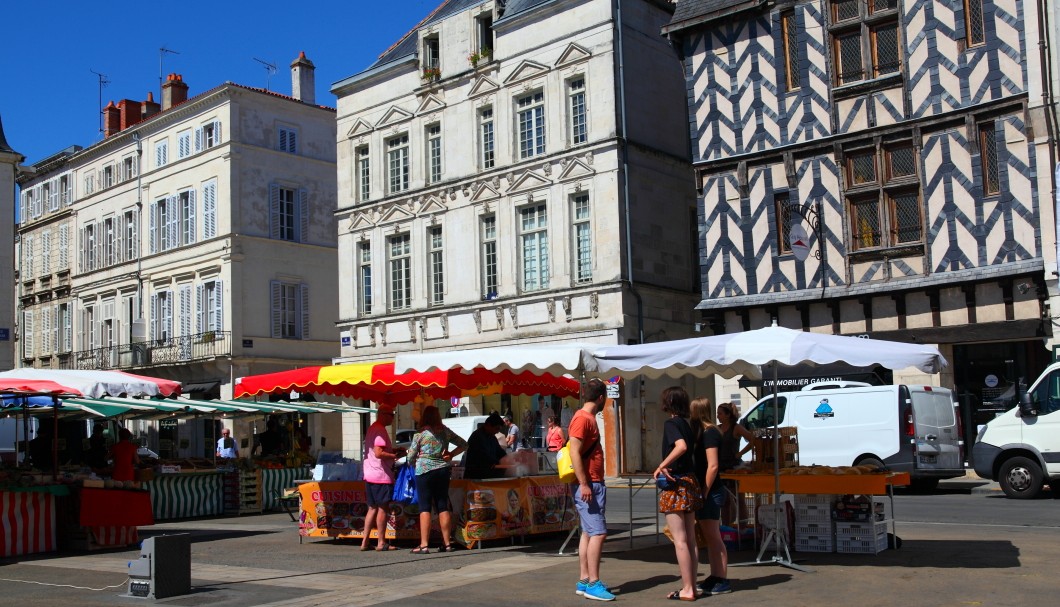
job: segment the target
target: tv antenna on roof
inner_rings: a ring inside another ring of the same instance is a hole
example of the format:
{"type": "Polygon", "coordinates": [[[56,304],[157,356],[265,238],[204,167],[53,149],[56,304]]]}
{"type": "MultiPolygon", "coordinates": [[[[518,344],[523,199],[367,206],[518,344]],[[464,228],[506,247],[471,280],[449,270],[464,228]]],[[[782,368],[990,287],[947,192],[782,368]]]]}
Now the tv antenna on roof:
{"type": "Polygon", "coordinates": [[[110,81],[105,74],[90,69],[90,72],[98,76],[99,106],[100,122],[99,133],[104,133],[104,121],[102,112],[103,108],[102,103],[102,90],[110,81]]]}
{"type": "Polygon", "coordinates": [[[265,90],[269,91],[271,76],[272,74],[276,73],[277,69],[276,65],[272,63],[257,58],[253,58],[254,60],[263,65],[267,73],[267,81],[265,90]]]}
{"type": "Polygon", "coordinates": [[[166,48],[165,46],[159,48],[159,100],[161,100],[162,93],[163,79],[163,58],[165,54],[181,54],[177,51],[166,48]]]}

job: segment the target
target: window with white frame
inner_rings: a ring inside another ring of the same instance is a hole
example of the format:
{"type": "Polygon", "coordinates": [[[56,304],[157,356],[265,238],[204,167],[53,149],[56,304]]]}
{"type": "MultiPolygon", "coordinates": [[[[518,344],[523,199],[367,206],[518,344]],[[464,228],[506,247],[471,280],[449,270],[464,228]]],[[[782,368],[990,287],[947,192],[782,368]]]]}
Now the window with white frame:
{"type": "Polygon", "coordinates": [[[56,351],[60,353],[67,353],[71,352],[73,347],[72,332],[72,312],[70,303],[61,303],[56,306],[55,333],[55,341],[56,351]]]}
{"type": "Polygon", "coordinates": [[[519,209],[519,233],[521,257],[521,286],[523,291],[530,291],[543,289],[549,287],[549,265],[547,219],[547,210],[545,204],[534,204],[519,209]]]}
{"type": "Polygon", "coordinates": [[[49,212],[54,212],[59,210],[60,206],[60,193],[59,195],[60,188],[57,180],[51,180],[45,184],[47,186],[46,193],[44,197],[47,202],[47,207],[49,212]]]}
{"type": "Polygon", "coordinates": [[[481,54],[487,53],[491,57],[494,46],[494,38],[492,13],[487,12],[475,18],[477,46],[476,50],[481,54]]]}
{"type": "Polygon", "coordinates": [[[308,208],[305,190],[299,189],[278,184],[270,184],[270,234],[273,239],[304,243],[308,241],[308,208]]]}
{"type": "Polygon", "coordinates": [[[442,227],[435,226],[428,229],[427,237],[428,243],[428,265],[430,276],[430,301],[431,305],[443,304],[445,287],[444,276],[444,265],[443,232],[442,227]]]}
{"type": "Polygon", "coordinates": [[[359,289],[360,311],[362,315],[371,315],[373,302],[372,283],[371,246],[370,242],[362,242],[358,244],[358,281],[359,289]]]}
{"type": "Polygon", "coordinates": [[[73,181],[71,175],[62,175],[59,179],[60,202],[62,206],[67,206],[73,203],[73,181]]]}
{"type": "Polygon", "coordinates": [[[219,144],[221,140],[221,123],[218,121],[212,121],[202,125],[195,130],[195,151],[198,152],[212,148],[219,144]]]}
{"type": "Polygon", "coordinates": [[[178,153],[178,159],[186,158],[192,154],[192,129],[188,129],[177,133],[178,153]]]}
{"type": "Polygon", "coordinates": [[[442,144],[441,127],[437,124],[426,127],[426,148],[428,172],[427,179],[428,183],[436,183],[442,179],[442,144]]]}
{"type": "Polygon", "coordinates": [[[271,319],[272,331],[271,336],[275,338],[290,339],[309,339],[309,292],[308,285],[301,283],[296,283],[273,280],[270,285],[272,315],[271,319]]]}
{"type": "Polygon", "coordinates": [[[120,251],[120,244],[116,241],[119,239],[115,218],[112,216],[104,218],[102,222],[101,236],[102,240],[102,254],[101,267],[108,267],[113,265],[118,261],[117,257],[120,251]]]}
{"type": "Polygon", "coordinates": [[[155,167],[157,168],[165,166],[168,162],[168,140],[164,139],[155,143],[155,167]]]}
{"type": "MultiPolygon", "coordinates": [[[[90,195],[94,193],[95,189],[95,176],[94,171],[88,170],[86,174],[83,177],[83,187],[85,195],[90,195]]],[[[159,166],[156,162],[156,166],[159,166]]]]}
{"type": "Polygon", "coordinates": [[[480,233],[482,252],[482,295],[485,300],[495,299],[498,295],[498,249],[496,217],[491,215],[481,217],[480,233]]]}
{"type": "Polygon", "coordinates": [[[115,183],[115,167],[113,164],[104,165],[102,172],[102,188],[111,188],[115,183]]]}
{"type": "Polygon", "coordinates": [[[570,140],[573,145],[587,142],[587,114],[584,77],[579,77],[568,82],[568,103],[570,140]]]}
{"type": "Polygon", "coordinates": [[[440,47],[439,38],[436,33],[435,35],[428,36],[423,39],[423,68],[440,68],[440,47]]]}
{"type": "Polygon", "coordinates": [[[115,312],[115,302],[113,298],[102,300],[100,308],[101,312],[99,342],[99,347],[108,348],[112,346],[116,343],[115,336],[115,327],[116,323],[115,312]]]}
{"type": "Polygon", "coordinates": [[[398,193],[408,190],[410,169],[409,162],[409,139],[407,133],[387,140],[388,182],[388,193],[398,193]]]}
{"type": "Polygon", "coordinates": [[[202,184],[202,206],[203,238],[208,239],[217,236],[217,189],[216,180],[211,180],[202,184]]]}
{"type": "Polygon", "coordinates": [[[176,195],[157,199],[151,206],[149,214],[149,247],[150,253],[164,252],[177,247],[179,243],[179,237],[180,213],[178,208],[176,195]]]}
{"type": "Polygon", "coordinates": [[[196,201],[195,190],[185,190],[177,194],[177,204],[179,215],[179,230],[180,236],[179,245],[187,245],[196,242],[196,210],[195,212],[196,201]]]}
{"type": "Polygon", "coordinates": [[[545,119],[544,96],[541,90],[518,98],[516,103],[517,107],[517,125],[519,148],[519,158],[524,159],[545,153],[545,119]]]}
{"type": "Polygon", "coordinates": [[[482,169],[489,169],[494,167],[495,161],[495,135],[493,107],[486,107],[479,110],[478,114],[479,122],[479,133],[480,165],[482,169]]]}
{"type": "Polygon", "coordinates": [[[403,310],[411,307],[411,243],[409,234],[394,235],[388,239],[389,249],[389,260],[390,306],[392,310],[403,310]]]}
{"type": "Polygon", "coordinates": [[[122,253],[125,261],[130,261],[138,258],[138,251],[137,230],[136,211],[132,209],[126,209],[122,215],[122,243],[123,249],[122,253]]]}
{"type": "Polygon", "coordinates": [[[96,306],[91,303],[85,302],[82,307],[80,333],[82,349],[95,349],[98,345],[96,306]]]}
{"type": "Polygon", "coordinates": [[[196,303],[197,333],[218,332],[223,330],[223,283],[219,278],[201,283],[198,287],[196,303]]]}
{"type": "Polygon", "coordinates": [[[293,154],[297,154],[297,141],[298,137],[297,133],[297,129],[287,126],[280,126],[278,129],[278,138],[279,150],[285,152],[293,154]]]}
{"type": "Polygon", "coordinates": [[[124,181],[130,180],[136,178],[138,174],[138,163],[136,157],[130,155],[122,159],[121,172],[121,180],[124,181]]]}
{"type": "Polygon", "coordinates": [[[571,200],[572,222],[572,242],[574,246],[574,253],[572,257],[574,261],[573,273],[575,282],[580,283],[592,281],[592,270],[593,266],[592,249],[591,213],[588,193],[578,193],[571,200]]]}
{"type": "Polygon", "coordinates": [[[171,290],[160,290],[151,296],[151,330],[150,339],[160,344],[164,344],[173,338],[173,313],[174,295],[171,290]]]}
{"type": "Polygon", "coordinates": [[[81,264],[80,271],[87,272],[96,269],[97,238],[97,231],[95,223],[88,223],[81,228],[81,253],[80,258],[81,264]]]}
{"type": "Polygon", "coordinates": [[[370,183],[370,164],[369,147],[366,145],[356,147],[355,153],[356,181],[357,202],[364,202],[370,199],[371,190],[370,183]]]}

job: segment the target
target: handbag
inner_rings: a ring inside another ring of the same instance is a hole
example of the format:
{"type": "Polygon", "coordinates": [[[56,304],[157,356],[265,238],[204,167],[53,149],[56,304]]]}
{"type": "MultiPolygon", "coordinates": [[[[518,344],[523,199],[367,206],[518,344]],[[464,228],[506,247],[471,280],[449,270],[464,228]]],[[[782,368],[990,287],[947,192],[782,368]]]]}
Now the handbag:
{"type": "Polygon", "coordinates": [[[393,490],[392,497],[392,501],[408,504],[412,504],[417,503],[418,494],[417,494],[415,478],[415,469],[413,465],[404,464],[399,467],[393,490]]]}
{"type": "Polygon", "coordinates": [[[576,476],[570,454],[569,443],[567,443],[557,452],[556,461],[557,473],[561,482],[566,483],[572,483],[576,480],[576,476]]]}
{"type": "Polygon", "coordinates": [[[676,489],[677,485],[675,481],[676,480],[672,480],[664,475],[659,475],[661,476],[656,477],[656,484],[658,489],[664,491],[671,491],[676,489]]]}

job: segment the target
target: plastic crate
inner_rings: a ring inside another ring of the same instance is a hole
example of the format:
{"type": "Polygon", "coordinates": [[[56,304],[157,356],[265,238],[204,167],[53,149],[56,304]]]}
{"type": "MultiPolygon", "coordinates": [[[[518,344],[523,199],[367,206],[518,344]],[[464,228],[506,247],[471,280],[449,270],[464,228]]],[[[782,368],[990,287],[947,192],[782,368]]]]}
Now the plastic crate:
{"type": "Polygon", "coordinates": [[[796,540],[802,537],[832,537],[833,529],[831,522],[825,523],[799,523],[797,520],[795,527],[796,540]]]}
{"type": "Polygon", "coordinates": [[[795,517],[796,523],[830,523],[832,520],[831,506],[827,505],[809,504],[811,505],[801,504],[796,504],[795,517]]]}
{"type": "Polygon", "coordinates": [[[831,536],[809,536],[807,537],[800,537],[796,539],[794,549],[798,552],[831,552],[835,550],[835,545],[831,536]]]}
{"type": "Polygon", "coordinates": [[[837,521],[835,524],[835,531],[837,538],[852,539],[863,539],[876,538],[882,535],[886,536],[889,524],[885,521],[875,522],[841,522],[837,521]]]}
{"type": "Polygon", "coordinates": [[[873,539],[868,538],[854,539],[847,539],[845,538],[836,540],[836,551],[840,553],[855,553],[876,554],[888,548],[888,537],[885,532],[884,534],[873,539]]]}
{"type": "Polygon", "coordinates": [[[836,500],[836,496],[832,494],[794,494],[794,502],[796,506],[807,505],[822,505],[830,507],[833,505],[836,500]]]}

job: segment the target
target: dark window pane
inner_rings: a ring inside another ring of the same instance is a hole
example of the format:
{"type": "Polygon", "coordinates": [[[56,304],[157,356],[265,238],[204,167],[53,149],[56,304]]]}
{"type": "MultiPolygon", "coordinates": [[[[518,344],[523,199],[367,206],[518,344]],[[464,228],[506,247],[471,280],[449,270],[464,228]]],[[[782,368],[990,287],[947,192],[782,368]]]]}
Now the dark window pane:
{"type": "Polygon", "coordinates": [[[894,244],[900,244],[920,241],[922,237],[920,213],[918,195],[914,192],[896,194],[892,199],[894,223],[893,229],[894,235],[894,244]]]}
{"type": "Polygon", "coordinates": [[[875,48],[874,65],[875,76],[879,76],[897,72],[900,66],[897,24],[890,24],[875,28],[873,39],[875,48]]]}
{"type": "Polygon", "coordinates": [[[875,183],[877,180],[876,172],[875,153],[870,151],[869,153],[851,154],[848,159],[850,186],[854,186],[869,183],[875,183]]]}
{"type": "Polygon", "coordinates": [[[983,12],[983,0],[966,0],[966,11],[965,15],[967,31],[968,44],[973,45],[984,44],[985,38],[983,12]]]}
{"type": "Polygon", "coordinates": [[[798,49],[795,16],[794,12],[788,11],[782,15],[782,21],[785,49],[785,66],[787,74],[787,78],[788,90],[794,90],[800,88],[800,74],[798,68],[798,49]]]}
{"type": "Polygon", "coordinates": [[[907,177],[916,175],[916,162],[913,148],[908,146],[903,146],[890,149],[888,155],[890,166],[889,174],[891,179],[896,178],[907,177]]]}
{"type": "Polygon", "coordinates": [[[859,16],[858,4],[857,0],[833,0],[833,21],[838,22],[856,18],[859,16]]]}
{"type": "Polygon", "coordinates": [[[790,252],[790,241],[789,237],[790,233],[791,217],[791,213],[788,206],[790,197],[786,194],[777,194],[776,199],[777,233],[778,235],[778,250],[782,253],[790,252]]]}
{"type": "Polygon", "coordinates": [[[993,122],[980,127],[981,164],[982,164],[984,194],[996,194],[1000,192],[1000,180],[998,160],[997,142],[993,122]]]}
{"type": "Polygon", "coordinates": [[[880,246],[880,217],[877,199],[868,199],[870,200],[856,201],[851,203],[853,245],[855,249],[869,248],[880,246]]]}
{"type": "Polygon", "coordinates": [[[897,8],[897,0],[870,0],[869,4],[871,13],[875,13],[880,11],[889,10],[897,8]]]}
{"type": "Polygon", "coordinates": [[[864,79],[864,69],[862,59],[861,34],[856,32],[837,37],[838,82],[841,84],[864,79]]]}

